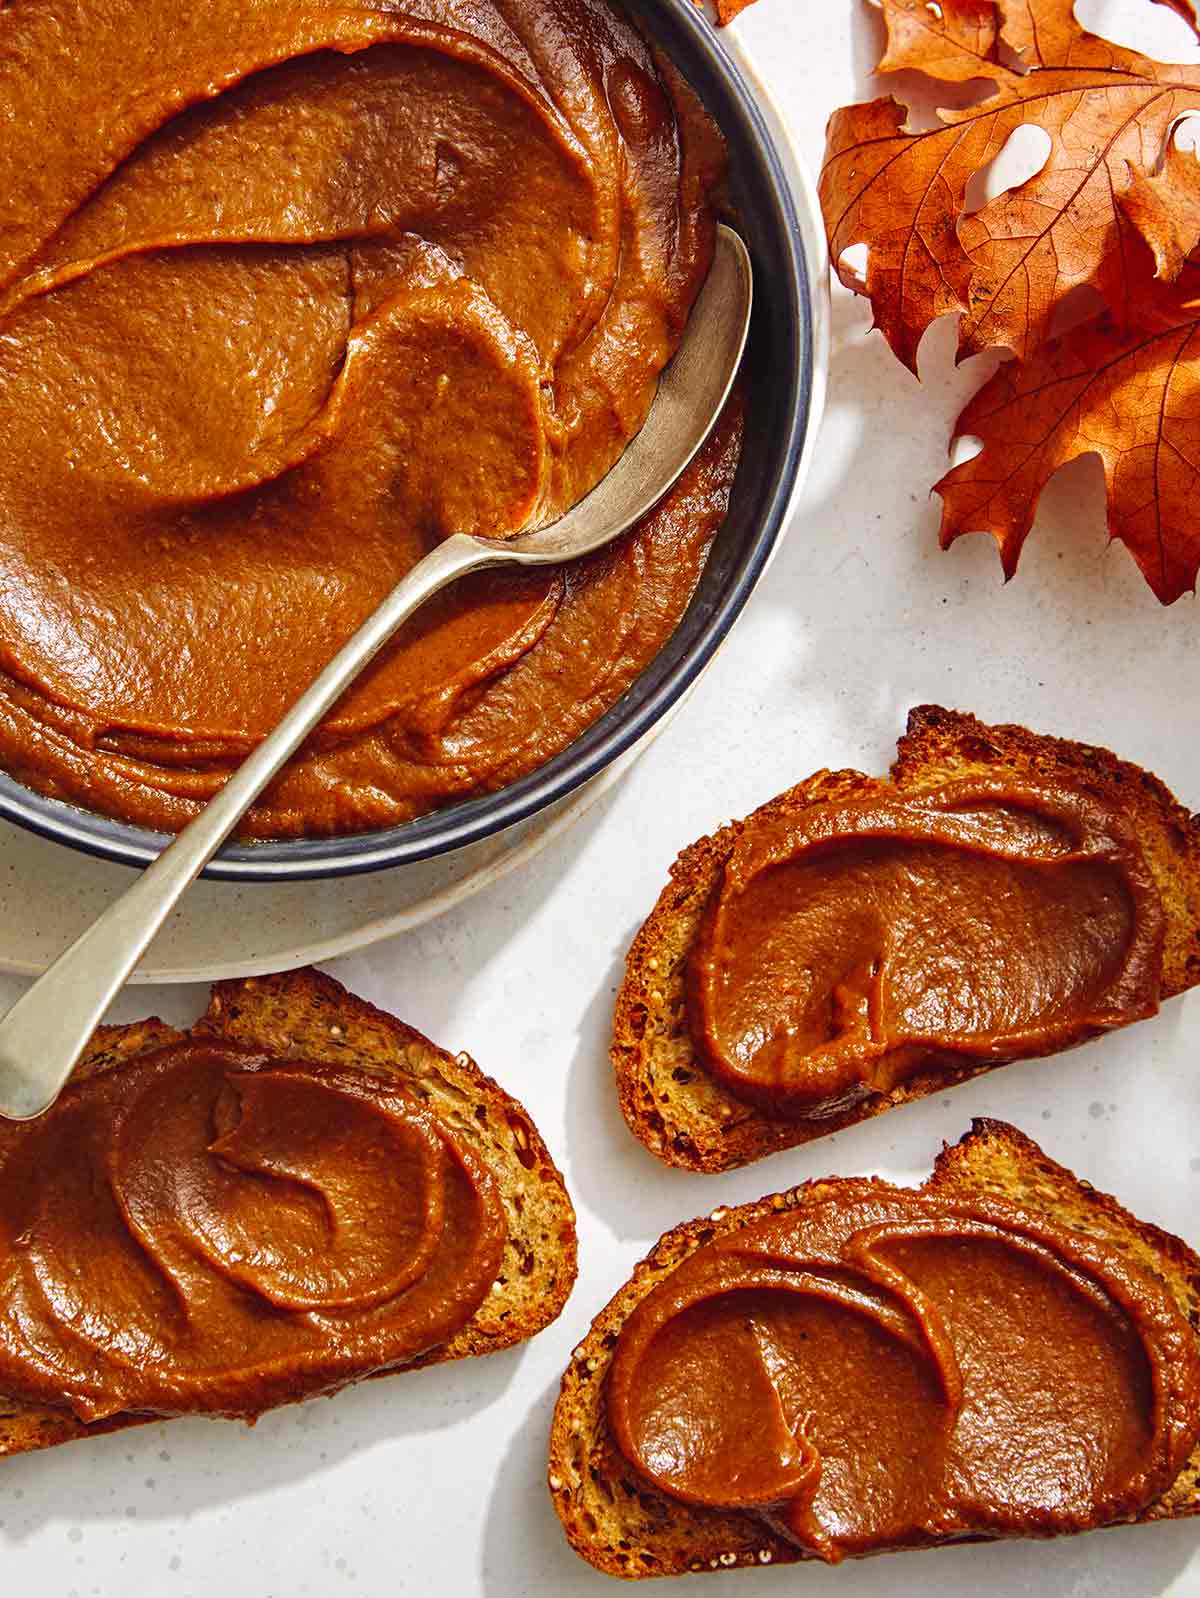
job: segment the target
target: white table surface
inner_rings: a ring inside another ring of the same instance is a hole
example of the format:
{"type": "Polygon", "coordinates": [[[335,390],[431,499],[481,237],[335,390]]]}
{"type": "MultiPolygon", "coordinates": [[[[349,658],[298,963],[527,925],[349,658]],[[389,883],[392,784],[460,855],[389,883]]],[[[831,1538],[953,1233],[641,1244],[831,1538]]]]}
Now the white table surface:
{"type": "MultiPolygon", "coordinates": [[[[436,1593],[497,1598],[547,1592],[572,1598],[618,1590],[568,1551],[544,1488],[546,1434],[561,1367],[590,1320],[660,1231],[686,1217],[825,1173],[918,1173],[980,1113],[1012,1119],[1068,1164],[1144,1216],[1200,1242],[1200,1087],[1195,1066],[1200,997],[1171,1002],[1157,1019],[1047,1062],[1029,1062],[723,1179],[665,1171],[629,1137],[615,1105],[606,1050],[610,1012],[625,948],[679,847],[826,763],[884,771],[908,706],[930,700],[1108,745],[1158,772],[1184,800],[1200,807],[1199,671],[1194,600],[1161,610],[1121,548],[1105,546],[1099,476],[1090,463],[1067,471],[1052,488],[1016,581],[1004,587],[990,542],[977,537],[939,554],[928,487],[943,471],[948,424],[982,368],[953,372],[947,327],[935,328],[924,348],[927,381],[920,389],[869,332],[865,305],[837,295],[831,404],[809,493],[778,561],[710,675],[632,775],[568,836],[519,874],[421,931],[335,964],[336,976],[453,1049],[466,1048],[528,1104],[565,1172],[578,1210],[582,1272],[563,1317],[532,1344],[498,1357],[401,1377],[267,1417],[255,1428],[194,1420],[155,1426],[0,1464],[0,1592],[74,1598],[210,1595],[239,1598],[436,1593]]],[[[1183,1523],[1067,1539],[905,1554],[851,1566],[706,1576],[696,1593],[770,1596],[794,1590],[844,1597],[1052,1594],[1059,1598],[1135,1598],[1200,1591],[1200,1524],[1183,1523]]],[[[740,24],[815,164],[830,108],[866,94],[877,30],[857,0],[763,0],[740,24]]],[[[179,1022],[202,1009],[202,989],[139,989],[125,996],[117,1020],[157,1011],[179,1022]]],[[[1149,0],[1117,0],[1116,10],[1144,16],[1149,0]]],[[[16,979],[0,979],[0,1003],[19,991],[16,979]]],[[[1173,17],[1152,17],[1176,41],[1173,17]]]]}

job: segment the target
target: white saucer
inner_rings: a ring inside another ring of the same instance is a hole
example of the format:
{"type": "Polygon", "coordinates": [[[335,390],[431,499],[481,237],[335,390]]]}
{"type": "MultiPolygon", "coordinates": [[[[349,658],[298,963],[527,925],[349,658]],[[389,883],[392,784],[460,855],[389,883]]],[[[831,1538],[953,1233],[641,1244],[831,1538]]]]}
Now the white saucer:
{"type": "MultiPolygon", "coordinates": [[[[413,928],[446,911],[524,863],[565,832],[624,774],[681,706],[687,695],[642,741],[576,793],[504,833],[436,859],[351,878],[281,885],[257,885],[202,881],[193,886],[131,980],[135,983],[201,982],[266,973],[333,958],[413,928]]],[[[0,972],[36,976],[130,884],[132,869],[94,859],[0,821],[0,893],[7,912],[0,920],[0,972]]],[[[811,266],[814,327],[814,371],[806,445],[788,520],[806,475],[824,406],[828,360],[828,297],[824,234],[813,182],[798,154],[782,114],[735,30],[727,30],[723,42],[758,96],[758,102],[792,180],[804,246],[811,266]]]]}
{"type": "MultiPolygon", "coordinates": [[[[649,738],[572,795],[514,828],[453,853],[395,869],[348,878],[286,884],[241,884],[203,880],[193,885],[130,981],[134,983],[201,982],[266,973],[333,958],[409,929],[445,911],[538,853],[582,816],[642,752],[649,738]]],[[[9,913],[0,920],[0,972],[37,975],[131,883],[135,869],[97,860],[0,821],[0,895],[9,913]]]]}

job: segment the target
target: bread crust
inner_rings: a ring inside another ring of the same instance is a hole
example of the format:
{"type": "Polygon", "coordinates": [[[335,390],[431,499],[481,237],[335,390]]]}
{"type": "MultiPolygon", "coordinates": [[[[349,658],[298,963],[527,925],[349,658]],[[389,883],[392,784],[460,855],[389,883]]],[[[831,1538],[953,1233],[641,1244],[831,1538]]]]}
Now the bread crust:
{"type": "Polygon", "coordinates": [[[998,1068],[996,1061],[924,1068],[890,1092],[873,1095],[841,1113],[809,1122],[774,1118],[730,1093],[706,1071],[691,1044],[685,1016],[685,967],[704,909],[745,827],[790,818],[811,805],[885,795],[916,795],[973,777],[1064,780],[1117,810],[1133,823],[1164,907],[1166,926],[1160,986],[1164,1000],[1200,982],[1200,817],[1188,812],[1156,777],[1101,748],[1033,733],[1019,725],[987,726],[971,715],[928,705],[912,709],[889,777],[877,778],[852,770],[821,771],[751,813],[685,849],[671,869],[671,878],[630,948],[614,1014],[612,1057],[621,1111],[634,1135],[667,1164],[711,1174],[738,1167],[781,1150],[800,1145],[998,1068]]]}
{"type": "MultiPolygon", "coordinates": [[[[509,1229],[497,1284],[468,1324],[447,1342],[406,1363],[374,1375],[385,1376],[438,1363],[497,1352],[534,1335],[558,1317],[574,1284],[577,1266],[575,1214],[560,1173],[525,1108],[482,1071],[467,1054],[450,1055],[409,1026],[354,995],[324,973],[308,968],[284,974],[216,983],[203,1018],[183,1033],[156,1019],[97,1030],[73,1077],[77,1081],[117,1067],[141,1054],[190,1037],[229,1040],[259,1047],[276,1055],[348,1067],[402,1082],[490,1167],[496,1177],[509,1229]]],[[[34,1406],[0,1395],[0,1456],[22,1453],[163,1418],[158,1416],[122,1415],[98,1424],[83,1424],[68,1408],[34,1406]]]]}
{"type": "MultiPolygon", "coordinates": [[[[796,1563],[811,1558],[752,1514],[692,1507],[661,1493],[637,1476],[611,1439],[606,1417],[605,1382],[619,1333],[633,1310],[669,1273],[699,1248],[754,1221],[838,1197],[846,1182],[834,1178],[811,1181],[741,1206],[720,1209],[669,1230],[635,1268],[632,1277],[600,1311],[564,1373],[552,1424],[547,1485],[567,1538],[581,1556],[603,1573],[627,1579],[796,1563]]],[[[958,1144],[944,1146],[920,1192],[998,1196],[1032,1214],[1112,1244],[1142,1270],[1164,1282],[1200,1340],[1200,1259],[1178,1238],[1132,1216],[1120,1204],[1048,1157],[1033,1140],[1004,1122],[977,1118],[958,1144]]],[[[1169,1489],[1137,1517],[1139,1523],[1200,1514],[1200,1445],[1169,1489]]]]}

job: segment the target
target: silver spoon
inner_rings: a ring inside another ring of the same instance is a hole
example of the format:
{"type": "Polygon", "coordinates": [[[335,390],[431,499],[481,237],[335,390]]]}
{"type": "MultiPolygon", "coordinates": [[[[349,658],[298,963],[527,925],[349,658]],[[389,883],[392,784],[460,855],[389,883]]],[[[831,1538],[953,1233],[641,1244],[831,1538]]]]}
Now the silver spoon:
{"type": "Polygon", "coordinates": [[[466,573],[490,567],[554,565],[581,557],[611,542],[647,513],[675,483],[701,447],[729,395],[746,342],[753,297],[752,267],[745,247],[737,233],[721,225],[713,265],[692,312],[683,342],[665,373],[645,425],[601,483],[560,520],[543,529],[501,541],[460,534],[447,538],[408,573],[211,801],[112,906],[56,960],[0,1021],[0,1116],[17,1120],[33,1119],[53,1105],[92,1034],[179,899],[236,826],[241,816],[403,622],[431,596],[466,573]]]}

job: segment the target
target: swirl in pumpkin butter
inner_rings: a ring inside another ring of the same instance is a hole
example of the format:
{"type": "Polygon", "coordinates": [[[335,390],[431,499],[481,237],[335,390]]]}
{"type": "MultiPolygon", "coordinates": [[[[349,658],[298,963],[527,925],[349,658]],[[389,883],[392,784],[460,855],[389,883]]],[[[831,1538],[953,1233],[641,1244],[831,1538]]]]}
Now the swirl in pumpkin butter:
{"type": "Polygon", "coordinates": [[[89,1423],[121,1412],[259,1414],[262,1410],[411,1360],[450,1338],[470,1320],[496,1279],[507,1231],[494,1176],[434,1116],[397,1085],[351,1070],[277,1059],[225,1042],[192,1041],[168,1047],[70,1087],[53,1110],[37,1122],[0,1128],[0,1389],[34,1403],[66,1404],[89,1423]]]}
{"type": "Polygon", "coordinates": [[[792,817],[746,826],[707,905],[688,965],[688,1024],[698,1054],[723,1087],[779,1117],[821,1118],[888,1091],[922,1068],[1045,1054],[1153,1013],[1158,1008],[1164,917],[1158,890],[1129,823],[1100,801],[1064,785],[994,780],[959,783],[939,792],[908,796],[892,793],[809,807],[792,817]]]}
{"type": "MultiPolygon", "coordinates": [[[[710,263],[723,142],[689,90],[607,0],[350,0],[336,7],[279,0],[202,0],[183,9],[159,0],[32,0],[0,10],[0,756],[0,762],[34,787],[136,822],[177,828],[215,791],[355,628],[438,538],[459,530],[499,536],[554,518],[597,483],[641,425],[710,263]]],[[[431,603],[353,689],[247,820],[247,833],[274,836],[334,833],[393,824],[461,796],[498,787],[552,756],[614,702],[668,638],[687,605],[726,507],[741,440],[736,404],[682,484],[620,545],[561,574],[472,578],[431,603]]]]}
{"type": "Polygon", "coordinates": [[[805,1554],[829,1560],[959,1538],[1059,1534],[1132,1518],[1172,1484],[1200,1434],[1200,1361],[1191,1329],[1166,1286],[1129,1263],[1119,1249],[1029,1215],[1000,1199],[931,1197],[876,1182],[840,1181],[835,1196],[735,1230],[694,1252],[639,1303],[621,1330],[608,1379],[607,1411],[618,1448],[647,1483],[688,1504],[741,1510],[761,1517],[805,1554]]]}

